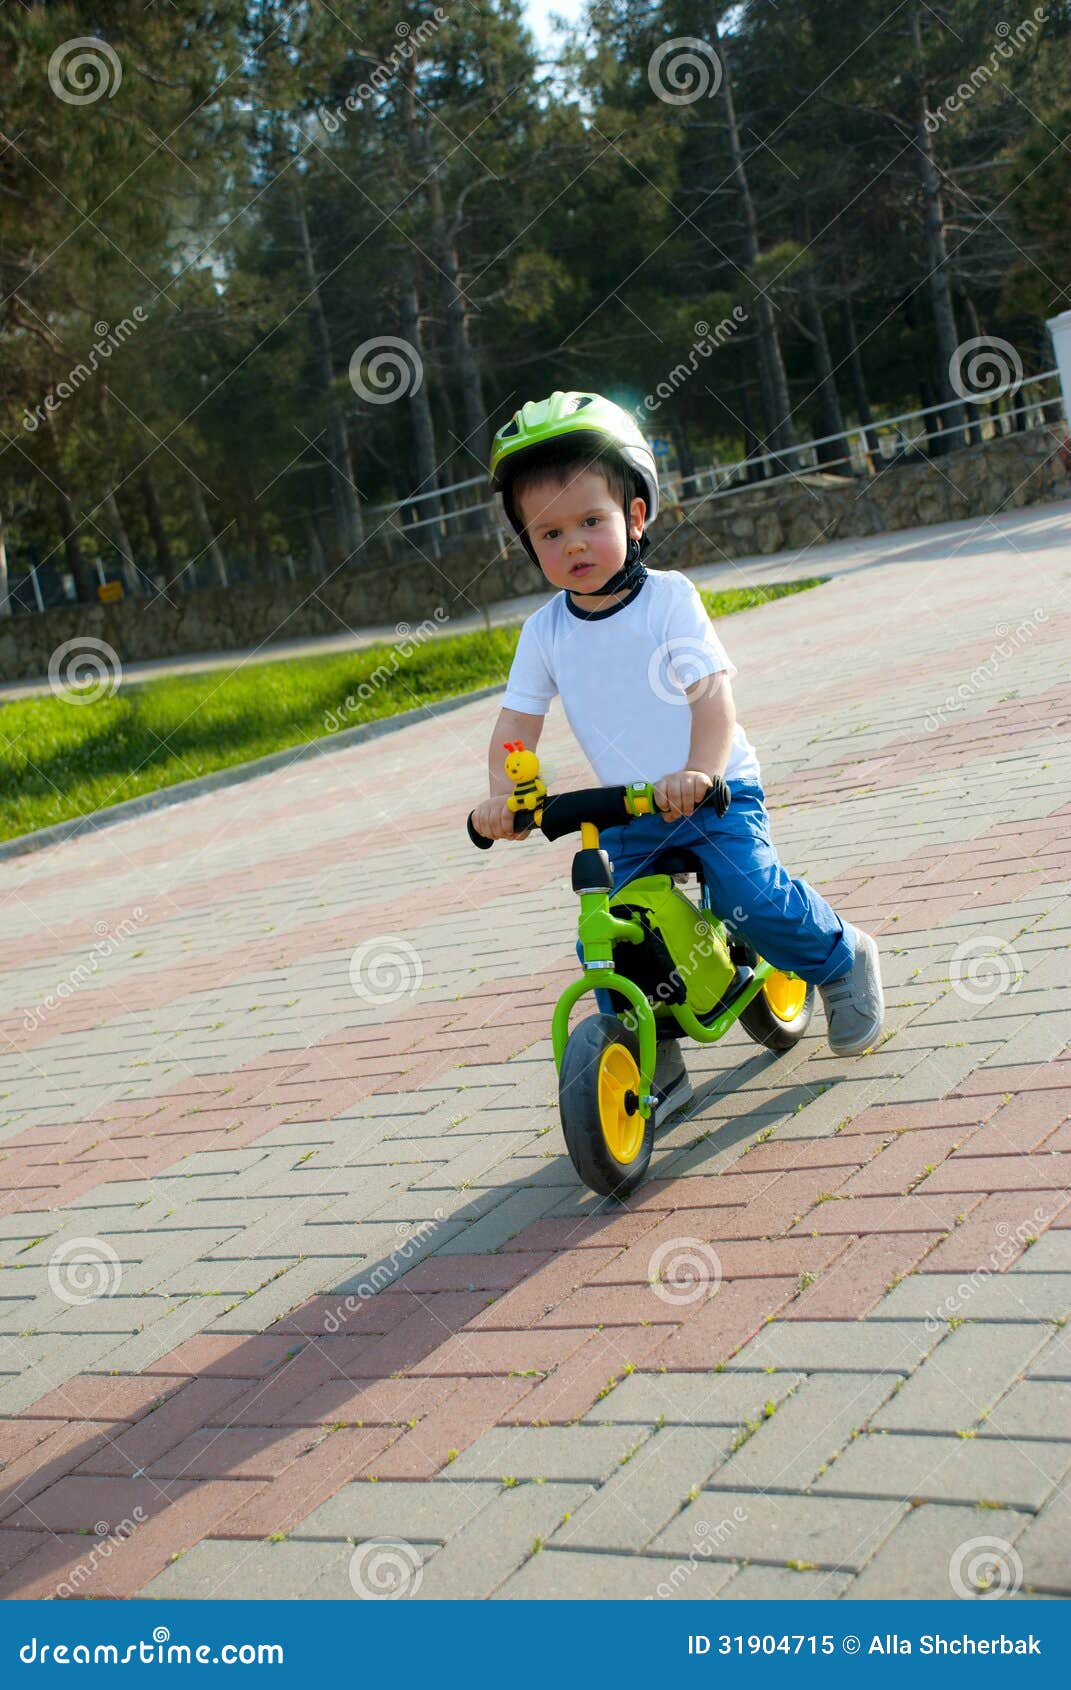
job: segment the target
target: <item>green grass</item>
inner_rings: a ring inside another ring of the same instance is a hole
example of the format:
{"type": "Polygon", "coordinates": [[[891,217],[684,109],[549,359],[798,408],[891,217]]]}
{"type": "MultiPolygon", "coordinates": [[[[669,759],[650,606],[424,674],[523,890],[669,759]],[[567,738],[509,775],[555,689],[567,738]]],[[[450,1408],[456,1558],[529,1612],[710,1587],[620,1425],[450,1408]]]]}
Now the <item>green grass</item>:
{"type": "MultiPolygon", "coordinates": [[[[290,747],[506,680],[520,629],[511,627],[429,639],[404,654],[387,642],[345,654],[222,667],[218,670],[124,685],[113,695],[82,705],[51,696],[10,703],[0,708],[0,839],[6,839],[290,747]]],[[[819,584],[819,578],[701,595],[712,617],[719,618],[819,584]]]]}

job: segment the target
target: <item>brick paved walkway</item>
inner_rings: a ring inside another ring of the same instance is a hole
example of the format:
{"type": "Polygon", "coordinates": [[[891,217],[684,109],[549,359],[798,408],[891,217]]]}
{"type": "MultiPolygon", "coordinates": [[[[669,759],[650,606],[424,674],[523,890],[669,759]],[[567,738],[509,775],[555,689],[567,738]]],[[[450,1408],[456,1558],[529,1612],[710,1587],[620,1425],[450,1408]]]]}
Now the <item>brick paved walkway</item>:
{"type": "MultiPolygon", "coordinates": [[[[660,1138],[649,1182],[626,1209],[607,1209],[579,1187],[560,1140],[548,1033],[553,998],[575,969],[568,841],[472,851],[462,817],[479,790],[493,702],[7,864],[0,918],[5,968],[0,1144],[0,1595],[350,1596],[399,1582],[418,1596],[948,1596],[989,1575],[1042,1593],[1071,1591],[1071,1347],[1071,992],[1068,985],[1070,532],[1066,505],[889,548],[864,570],[731,622],[741,715],[758,745],[782,854],[882,940],[889,1036],[870,1057],[831,1058],[821,1021],[790,1055],[773,1059],[736,1031],[721,1046],[689,1049],[697,1105],[660,1138]],[[649,1280],[653,1252],[682,1240],[721,1269],[700,1295],[649,1280]]],[[[563,786],[585,775],[557,710],[546,735],[544,765],[563,786]]]]}

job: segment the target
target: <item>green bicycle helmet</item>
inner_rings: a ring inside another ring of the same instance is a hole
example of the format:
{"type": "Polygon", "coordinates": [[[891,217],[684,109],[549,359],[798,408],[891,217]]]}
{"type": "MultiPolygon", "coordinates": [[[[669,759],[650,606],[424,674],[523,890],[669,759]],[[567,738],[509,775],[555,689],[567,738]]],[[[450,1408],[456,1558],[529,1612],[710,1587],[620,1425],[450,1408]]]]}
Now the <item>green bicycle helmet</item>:
{"type": "MultiPolygon", "coordinates": [[[[538,561],[512,500],[511,486],[513,471],[550,442],[568,438],[598,448],[611,448],[632,471],[647,506],[645,526],[656,518],[659,506],[657,469],[654,455],[635,419],[624,409],[597,393],[555,391],[546,399],[526,402],[494,436],[489,470],[495,491],[502,497],[505,514],[534,562],[538,561]]],[[[599,596],[638,584],[647,575],[641,561],[650,544],[646,531],[638,542],[630,536],[623,569],[594,594],[580,594],[576,596],[599,596]]],[[[626,499],[625,512],[627,523],[630,503],[626,499]]]]}

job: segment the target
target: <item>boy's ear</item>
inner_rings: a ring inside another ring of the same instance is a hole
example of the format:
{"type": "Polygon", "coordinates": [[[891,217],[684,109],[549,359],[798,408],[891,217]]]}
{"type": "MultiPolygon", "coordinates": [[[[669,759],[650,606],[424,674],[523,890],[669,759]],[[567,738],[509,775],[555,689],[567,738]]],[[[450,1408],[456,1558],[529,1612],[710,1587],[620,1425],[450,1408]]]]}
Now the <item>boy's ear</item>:
{"type": "Polygon", "coordinates": [[[647,509],[646,502],[641,496],[637,495],[630,502],[630,529],[638,525],[639,533],[637,537],[642,536],[647,509]]]}

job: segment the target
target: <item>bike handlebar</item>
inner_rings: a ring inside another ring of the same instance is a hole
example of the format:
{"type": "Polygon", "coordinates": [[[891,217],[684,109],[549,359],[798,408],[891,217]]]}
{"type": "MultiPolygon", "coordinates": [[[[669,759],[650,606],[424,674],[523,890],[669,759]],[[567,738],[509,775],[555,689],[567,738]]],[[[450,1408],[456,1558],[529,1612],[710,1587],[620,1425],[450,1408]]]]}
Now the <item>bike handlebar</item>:
{"type": "MultiPolygon", "coordinates": [[[[650,796],[650,787],[639,782],[630,786],[621,785],[585,789],[542,799],[542,821],[537,824],[531,811],[514,812],[514,833],[522,833],[537,825],[546,838],[553,841],[570,832],[579,832],[583,821],[602,829],[639,819],[640,814],[659,813],[657,809],[638,811],[629,807],[629,798],[650,796]]],[[[731,804],[731,791],[721,776],[715,776],[710,788],[693,812],[707,806],[713,807],[720,820],[731,804]]],[[[471,811],[467,819],[467,829],[471,842],[482,850],[496,843],[474,830],[471,811]]]]}

